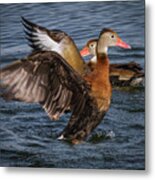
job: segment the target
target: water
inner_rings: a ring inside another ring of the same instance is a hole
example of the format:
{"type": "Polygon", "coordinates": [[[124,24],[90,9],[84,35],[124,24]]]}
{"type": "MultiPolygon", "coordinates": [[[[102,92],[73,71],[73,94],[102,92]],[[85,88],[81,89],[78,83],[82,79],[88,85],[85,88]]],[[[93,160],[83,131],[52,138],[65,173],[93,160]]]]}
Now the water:
{"type": "MultiPolygon", "coordinates": [[[[35,104],[29,104],[18,102],[7,102],[0,98],[0,151],[1,149],[0,162],[0,166],[29,167],[44,167],[67,168],[123,169],[145,169],[145,154],[144,150],[145,146],[144,97],[144,88],[136,89],[115,89],[113,92],[111,107],[105,117],[103,122],[98,126],[90,136],[87,141],[79,145],[74,145],[55,139],[66,125],[69,114],[63,115],[59,121],[51,121],[39,105],[35,104]]],[[[117,48],[112,48],[108,51],[112,63],[121,63],[135,61],[144,67],[144,5],[143,1],[118,2],[85,2],[71,3],[17,4],[1,4],[0,18],[1,66],[5,65],[29,54],[31,50],[28,46],[24,36],[23,27],[21,23],[21,15],[32,21],[50,29],[60,29],[68,33],[75,41],[80,50],[88,39],[97,37],[101,29],[108,26],[118,32],[122,39],[132,46],[132,50],[124,50],[117,48]]]]}

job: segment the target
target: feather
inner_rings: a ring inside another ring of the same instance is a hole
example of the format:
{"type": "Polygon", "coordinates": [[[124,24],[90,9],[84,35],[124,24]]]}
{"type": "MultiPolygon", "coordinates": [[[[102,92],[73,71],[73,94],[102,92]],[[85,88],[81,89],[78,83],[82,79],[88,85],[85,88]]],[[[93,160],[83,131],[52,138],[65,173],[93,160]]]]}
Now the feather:
{"type": "Polygon", "coordinates": [[[50,118],[55,120],[59,118],[64,112],[70,109],[72,114],[70,119],[66,127],[62,133],[64,137],[72,140],[76,139],[80,141],[86,138],[88,135],[96,126],[102,119],[104,113],[99,111],[95,99],[90,96],[90,88],[87,83],[61,56],[55,52],[45,51],[33,53],[25,59],[16,62],[0,70],[1,75],[0,79],[1,83],[1,87],[4,87],[3,97],[11,100],[15,100],[22,101],[30,103],[37,103],[41,104],[44,109],[47,113],[50,118]]]}

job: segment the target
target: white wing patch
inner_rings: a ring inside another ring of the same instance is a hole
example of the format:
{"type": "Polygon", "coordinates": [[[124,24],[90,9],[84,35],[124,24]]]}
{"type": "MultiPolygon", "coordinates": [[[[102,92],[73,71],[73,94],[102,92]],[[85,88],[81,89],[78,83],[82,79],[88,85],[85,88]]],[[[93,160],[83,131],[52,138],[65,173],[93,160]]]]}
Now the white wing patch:
{"type": "MultiPolygon", "coordinates": [[[[63,50],[62,44],[61,43],[56,41],[49,35],[51,32],[45,28],[34,24],[24,18],[21,19],[23,20],[22,22],[25,28],[26,38],[28,39],[29,43],[30,46],[34,49],[46,51],[54,51],[60,54],[63,50]],[[48,35],[48,31],[49,31],[49,33],[48,35]]],[[[61,30],[60,33],[62,33],[61,30]]]]}
{"type": "Polygon", "coordinates": [[[31,34],[35,36],[32,38],[35,42],[35,44],[42,48],[44,50],[48,50],[50,51],[55,49],[59,49],[59,44],[56,42],[51,38],[49,36],[46,32],[42,31],[38,30],[40,29],[35,28],[36,32],[34,32],[31,34]]]}

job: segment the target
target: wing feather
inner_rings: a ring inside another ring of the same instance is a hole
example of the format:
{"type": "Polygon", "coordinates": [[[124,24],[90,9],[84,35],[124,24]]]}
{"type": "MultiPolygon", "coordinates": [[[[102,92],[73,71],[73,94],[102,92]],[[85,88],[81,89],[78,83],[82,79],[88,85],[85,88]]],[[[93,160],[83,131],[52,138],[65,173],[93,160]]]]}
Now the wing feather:
{"type": "Polygon", "coordinates": [[[47,29],[43,27],[37,25],[29,21],[23,17],[22,18],[22,23],[25,29],[24,30],[24,31],[26,35],[26,39],[27,39],[29,43],[28,43],[30,47],[31,47],[35,50],[51,51],[55,49],[59,49],[59,43],[67,34],[62,31],[58,30],[54,30],[50,31],[47,29]]]}
{"type": "Polygon", "coordinates": [[[72,113],[71,117],[66,127],[62,133],[65,138],[82,140],[93,130],[102,119],[103,113],[99,112],[95,99],[90,96],[90,88],[82,77],[58,54],[54,52],[48,52],[44,51],[46,52],[35,53],[30,56],[25,60],[18,61],[0,70],[1,87],[4,87],[4,92],[3,97],[10,100],[16,100],[23,101],[31,103],[40,103],[47,113],[51,119],[58,119],[66,110],[70,109],[72,113]]]}

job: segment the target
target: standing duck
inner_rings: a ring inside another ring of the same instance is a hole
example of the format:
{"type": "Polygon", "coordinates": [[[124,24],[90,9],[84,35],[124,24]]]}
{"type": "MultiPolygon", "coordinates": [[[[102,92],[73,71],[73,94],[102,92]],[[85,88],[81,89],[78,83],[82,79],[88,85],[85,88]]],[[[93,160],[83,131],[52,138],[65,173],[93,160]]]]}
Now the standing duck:
{"type": "Polygon", "coordinates": [[[3,88],[3,97],[8,100],[14,100],[23,101],[29,103],[40,103],[51,119],[56,120],[70,107],[71,115],[69,122],[60,135],[59,139],[66,139],[75,144],[79,143],[85,139],[102,120],[110,105],[111,99],[111,84],[109,80],[109,59],[107,53],[108,47],[115,46],[119,46],[123,48],[130,48],[130,46],[123,42],[115,32],[109,29],[103,29],[100,34],[97,43],[96,51],[97,53],[97,59],[96,68],[91,72],[82,76],[70,66],[64,58],[57,53],[52,51],[39,51],[30,55],[26,58],[15,62],[1,69],[0,70],[0,76],[1,88],[3,88]]]}
{"type": "MultiPolygon", "coordinates": [[[[134,62],[129,62],[131,63],[117,64],[110,64],[110,79],[113,86],[138,86],[143,84],[144,80],[144,72],[142,71],[142,67],[138,64],[134,62]]],[[[86,45],[80,52],[82,56],[87,56],[91,54],[93,56],[87,64],[90,68],[91,70],[95,68],[96,68],[97,59],[96,54],[97,39],[92,39],[88,41],[86,45]]]]}

